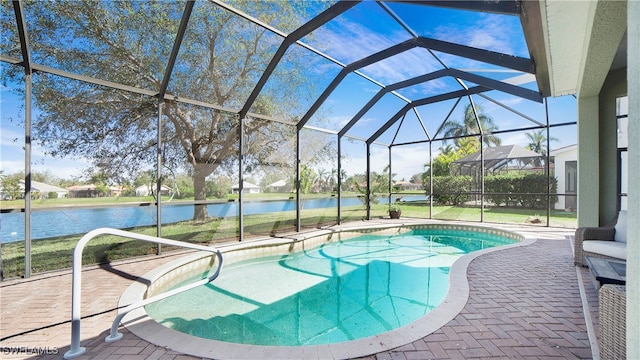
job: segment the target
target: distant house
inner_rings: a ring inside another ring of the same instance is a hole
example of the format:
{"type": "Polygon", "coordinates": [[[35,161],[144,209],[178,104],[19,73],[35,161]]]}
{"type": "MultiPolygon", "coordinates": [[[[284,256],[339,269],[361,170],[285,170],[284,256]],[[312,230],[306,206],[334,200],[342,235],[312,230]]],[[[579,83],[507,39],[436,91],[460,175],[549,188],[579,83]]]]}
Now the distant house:
{"type": "Polygon", "coordinates": [[[292,186],[288,184],[286,180],[280,180],[266,186],[266,190],[267,192],[278,193],[287,193],[292,191],[292,186]]]}
{"type": "MultiPolygon", "coordinates": [[[[32,181],[31,184],[32,188],[31,189],[32,194],[38,193],[40,198],[48,198],[49,193],[56,193],[56,198],[63,198],[67,196],[68,192],[66,189],[44,183],[35,181],[32,181]]],[[[24,197],[25,185],[25,180],[19,180],[19,185],[21,193],[20,197],[24,197]]]]}
{"type": "Polygon", "coordinates": [[[121,196],[124,190],[124,188],[120,186],[109,186],[109,192],[108,196],[113,197],[117,197],[121,196]]]}
{"type": "Polygon", "coordinates": [[[400,191],[413,191],[422,190],[423,188],[423,184],[419,183],[414,183],[406,181],[398,181],[394,182],[394,187],[398,189],[400,191]]]}
{"type": "Polygon", "coordinates": [[[99,197],[99,191],[97,190],[97,186],[93,184],[87,185],[75,185],[66,189],[69,191],[69,197],[74,198],[92,198],[99,197]]]}
{"type": "Polygon", "coordinates": [[[67,189],[69,193],[69,197],[74,198],[96,198],[102,196],[116,197],[121,195],[123,191],[123,187],[112,186],[108,187],[108,194],[103,194],[98,188],[95,184],[89,184],[87,185],[78,185],[72,186],[67,189]]]}
{"type": "Polygon", "coordinates": [[[557,192],[566,194],[566,196],[558,196],[558,199],[554,206],[555,209],[560,209],[573,210],[577,209],[577,144],[572,145],[552,150],[549,155],[554,158],[555,170],[555,176],[557,180],[557,192]]]}
{"type": "MultiPolygon", "coordinates": [[[[139,197],[150,196],[155,192],[156,188],[155,184],[152,186],[148,184],[144,184],[135,188],[135,195],[139,197]]],[[[169,195],[171,191],[171,188],[165,185],[161,185],[161,196],[169,195]]]]}
{"type": "MultiPolygon", "coordinates": [[[[254,184],[244,181],[243,184],[243,193],[250,193],[248,194],[260,193],[260,187],[254,184]]],[[[239,193],[239,185],[233,185],[231,189],[232,193],[239,193]]]]}

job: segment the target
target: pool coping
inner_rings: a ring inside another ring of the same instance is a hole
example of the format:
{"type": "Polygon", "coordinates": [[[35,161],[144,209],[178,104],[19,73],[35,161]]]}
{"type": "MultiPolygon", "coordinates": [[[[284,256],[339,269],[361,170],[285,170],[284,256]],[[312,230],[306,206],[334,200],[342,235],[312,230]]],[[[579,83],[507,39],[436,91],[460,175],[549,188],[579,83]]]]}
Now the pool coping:
{"type": "MultiPolygon", "coordinates": [[[[271,346],[239,344],[201,338],[175,331],[158,323],[147,315],[144,308],[136,309],[125,316],[122,323],[131,333],[153,344],[185,354],[200,357],[222,359],[278,359],[293,358],[316,359],[342,359],[366,356],[399,347],[420,339],[444,326],[463,310],[469,296],[469,285],[467,275],[468,266],[476,258],[485,254],[506,249],[533,244],[536,239],[514,230],[504,230],[490,226],[476,225],[464,225],[463,228],[473,228],[510,233],[523,238],[517,243],[476,251],[465,255],[454,262],[450,269],[449,278],[449,289],[444,299],[435,309],[416,321],[388,332],[360,339],[330,344],[302,346],[271,346]]],[[[134,283],[124,292],[119,301],[119,307],[123,307],[136,301],[141,300],[152,280],[165,273],[169,267],[203,257],[202,253],[196,253],[168,263],[145,274],[141,280],[134,283]]],[[[314,237],[340,232],[371,230],[371,227],[354,227],[337,230],[321,230],[295,238],[288,238],[284,241],[299,241],[314,237]]],[[[233,244],[225,247],[220,247],[221,251],[241,248],[248,244],[233,244]]],[[[394,224],[387,227],[391,229],[403,226],[413,226],[421,224],[394,224]]],[[[282,241],[282,239],[263,239],[264,243],[282,241]]],[[[374,229],[383,229],[386,227],[377,227],[374,229]]]]}

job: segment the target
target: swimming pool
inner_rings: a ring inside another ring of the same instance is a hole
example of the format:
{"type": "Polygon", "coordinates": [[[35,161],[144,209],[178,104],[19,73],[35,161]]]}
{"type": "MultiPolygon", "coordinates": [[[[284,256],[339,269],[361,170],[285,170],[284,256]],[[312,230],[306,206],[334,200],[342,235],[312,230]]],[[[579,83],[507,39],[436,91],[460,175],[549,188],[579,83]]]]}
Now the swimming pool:
{"type": "MultiPolygon", "coordinates": [[[[306,349],[315,353],[324,348],[335,356],[337,346],[367,342],[366,348],[355,346],[360,352],[337,357],[361,356],[377,350],[370,345],[376,341],[381,346],[393,346],[398,339],[388,339],[408,329],[419,330],[420,320],[438,310],[438,305],[450,297],[448,281],[452,264],[469,252],[500,245],[512,244],[523,238],[511,233],[490,229],[459,226],[421,226],[369,230],[365,235],[359,230],[313,236],[303,240],[272,239],[263,244],[225,251],[225,265],[220,277],[213,283],[147,306],[146,311],[156,322],[164,325],[156,328],[156,332],[166,332],[165,340],[171,343],[176,334],[182,333],[191,343],[208,344],[213,349],[227,348],[226,356],[187,352],[197,356],[226,357],[234,352],[237,358],[240,346],[245,350],[306,349]],[[286,252],[279,248],[288,243],[286,252]]],[[[178,286],[204,269],[195,263],[207,263],[206,257],[196,261],[190,260],[168,272],[154,275],[157,279],[147,290],[148,296],[178,286]]],[[[265,357],[263,352],[252,356],[265,357]]],[[[439,322],[431,320],[429,327],[439,322]]]]}

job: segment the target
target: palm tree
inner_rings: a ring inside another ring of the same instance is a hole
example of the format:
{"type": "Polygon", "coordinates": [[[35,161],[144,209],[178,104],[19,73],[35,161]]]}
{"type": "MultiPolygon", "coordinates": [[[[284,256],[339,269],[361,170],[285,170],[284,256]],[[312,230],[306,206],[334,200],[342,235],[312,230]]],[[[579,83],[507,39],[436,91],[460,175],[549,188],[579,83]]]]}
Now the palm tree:
{"type": "MultiPolygon", "coordinates": [[[[535,166],[542,166],[543,162],[542,159],[547,157],[548,150],[547,147],[547,139],[544,128],[537,131],[533,131],[529,133],[525,133],[529,140],[529,144],[524,148],[526,148],[541,155],[541,157],[535,159],[534,162],[535,166]]],[[[551,137],[548,141],[558,141],[558,139],[551,137]]]]}
{"type": "Polygon", "coordinates": [[[315,180],[314,181],[314,185],[317,189],[318,191],[322,192],[326,191],[328,175],[329,174],[327,170],[323,168],[320,168],[317,172],[317,176],[315,180]]]}
{"type": "MultiPolygon", "coordinates": [[[[445,137],[455,137],[454,142],[458,148],[461,145],[460,138],[466,135],[473,135],[480,134],[479,123],[484,134],[492,132],[498,129],[491,117],[482,113],[482,108],[477,104],[475,113],[471,102],[465,106],[464,113],[464,118],[462,124],[455,120],[449,120],[445,123],[443,128],[445,137]],[[477,122],[475,115],[477,111],[477,122]]],[[[492,145],[499,146],[501,143],[501,139],[494,135],[488,134],[483,137],[486,144],[490,146],[492,145]]]]}
{"type": "Polygon", "coordinates": [[[455,152],[453,148],[450,144],[445,145],[447,146],[443,146],[439,147],[439,153],[445,155],[443,156],[448,156],[454,153],[455,152]]]}
{"type": "MultiPolygon", "coordinates": [[[[525,133],[529,140],[529,143],[526,148],[543,156],[547,156],[547,138],[545,134],[545,129],[541,129],[538,131],[534,131],[530,133],[525,133]]],[[[558,139],[551,137],[548,141],[558,141],[558,139]]]]}

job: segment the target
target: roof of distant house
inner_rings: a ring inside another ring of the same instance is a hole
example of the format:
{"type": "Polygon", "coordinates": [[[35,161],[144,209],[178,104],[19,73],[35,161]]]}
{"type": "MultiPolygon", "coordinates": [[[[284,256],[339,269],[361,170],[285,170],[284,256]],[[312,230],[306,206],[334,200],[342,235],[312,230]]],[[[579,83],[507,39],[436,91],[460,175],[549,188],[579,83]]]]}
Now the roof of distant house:
{"type": "Polygon", "coordinates": [[[286,180],[280,180],[268,185],[267,187],[279,187],[286,186],[287,184],[286,180]]]}
{"type": "MultiPolygon", "coordinates": [[[[42,193],[47,193],[52,192],[63,193],[61,192],[67,193],[68,191],[66,189],[52,185],[51,185],[44,183],[31,180],[32,191],[38,191],[42,193]]],[[[20,185],[20,189],[24,190],[24,184],[25,184],[24,180],[19,181],[20,185]]]]}
{"type": "MultiPolygon", "coordinates": [[[[483,149],[483,153],[484,161],[498,160],[507,159],[530,158],[540,157],[541,155],[535,152],[517,145],[505,145],[501,146],[489,147],[483,149]]],[[[477,162],[481,161],[480,151],[473,153],[453,162],[458,163],[477,162]]]]}
{"type": "MultiPolygon", "coordinates": [[[[243,188],[245,189],[254,188],[258,188],[260,187],[256,185],[248,182],[247,181],[243,181],[243,188]]],[[[234,185],[233,184],[232,189],[238,189],[239,187],[239,185],[234,185]]]]}

